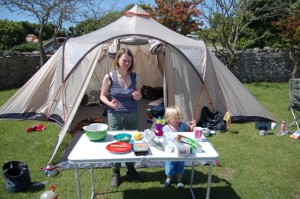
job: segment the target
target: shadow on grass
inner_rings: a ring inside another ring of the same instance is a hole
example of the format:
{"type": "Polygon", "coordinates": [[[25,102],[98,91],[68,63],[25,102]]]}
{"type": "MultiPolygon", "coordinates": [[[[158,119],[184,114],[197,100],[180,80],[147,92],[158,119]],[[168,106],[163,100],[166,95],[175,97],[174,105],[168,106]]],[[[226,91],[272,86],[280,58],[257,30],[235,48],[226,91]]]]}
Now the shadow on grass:
{"type": "MultiPolygon", "coordinates": [[[[122,192],[123,199],[132,199],[136,198],[151,199],[158,199],[173,198],[180,199],[193,198],[190,189],[191,170],[189,167],[185,172],[183,179],[185,186],[183,189],[177,189],[176,184],[176,180],[171,186],[167,188],[163,187],[163,184],[166,177],[163,169],[159,171],[153,172],[142,171],[139,173],[143,175],[143,180],[138,185],[138,187],[127,189],[121,191],[117,190],[98,193],[96,194],[97,198],[101,198],[106,195],[114,194],[118,192],[122,192]],[[153,182],[153,186],[148,187],[151,182],[153,182]],[[159,182],[160,186],[157,186],[157,182],[159,182]]],[[[214,175],[212,175],[211,183],[210,196],[211,199],[229,199],[241,199],[232,188],[229,182],[214,175]],[[214,183],[219,184],[226,184],[221,187],[213,187],[214,183]]],[[[194,173],[193,191],[196,198],[206,198],[208,174],[200,171],[195,170],[194,173]]],[[[136,180],[129,177],[122,177],[122,183],[136,183],[136,180]]]]}
{"type": "MultiPolygon", "coordinates": [[[[148,199],[161,199],[170,198],[183,199],[192,198],[192,195],[188,186],[186,186],[186,187],[182,189],[172,188],[155,187],[146,189],[138,189],[124,190],[123,193],[123,199],[139,198],[148,199]]],[[[237,196],[237,195],[234,190],[233,190],[229,187],[212,187],[210,191],[210,199],[241,199],[241,197],[237,196]]],[[[206,188],[194,188],[193,190],[195,198],[206,198],[206,188]]]]}

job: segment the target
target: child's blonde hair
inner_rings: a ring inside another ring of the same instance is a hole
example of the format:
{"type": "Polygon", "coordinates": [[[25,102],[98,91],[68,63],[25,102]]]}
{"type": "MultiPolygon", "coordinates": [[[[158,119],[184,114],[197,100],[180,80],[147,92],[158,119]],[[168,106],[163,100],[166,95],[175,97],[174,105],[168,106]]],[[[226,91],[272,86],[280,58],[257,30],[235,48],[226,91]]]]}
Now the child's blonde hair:
{"type": "Polygon", "coordinates": [[[179,118],[181,118],[181,114],[180,109],[176,106],[170,106],[169,108],[168,106],[165,112],[165,119],[168,121],[172,119],[179,118]]]}

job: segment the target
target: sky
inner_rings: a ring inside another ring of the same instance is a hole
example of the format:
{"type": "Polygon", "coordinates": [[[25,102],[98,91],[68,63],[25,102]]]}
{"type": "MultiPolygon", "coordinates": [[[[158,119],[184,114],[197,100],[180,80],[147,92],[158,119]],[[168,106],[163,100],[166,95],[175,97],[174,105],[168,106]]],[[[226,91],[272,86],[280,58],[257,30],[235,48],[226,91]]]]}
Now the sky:
{"type": "MultiPolygon", "coordinates": [[[[33,18],[31,18],[24,14],[20,14],[17,12],[13,12],[12,14],[9,10],[2,6],[0,6],[0,20],[6,19],[10,21],[27,21],[31,23],[38,23],[38,21],[33,18]]],[[[153,5],[155,5],[155,1],[153,0],[115,0],[117,3],[118,1],[117,6],[118,8],[122,8],[129,4],[133,3],[137,4],[139,3],[143,3],[153,5]]],[[[110,8],[111,3],[112,5],[112,0],[102,0],[104,1],[100,4],[106,9],[110,8]]]]}

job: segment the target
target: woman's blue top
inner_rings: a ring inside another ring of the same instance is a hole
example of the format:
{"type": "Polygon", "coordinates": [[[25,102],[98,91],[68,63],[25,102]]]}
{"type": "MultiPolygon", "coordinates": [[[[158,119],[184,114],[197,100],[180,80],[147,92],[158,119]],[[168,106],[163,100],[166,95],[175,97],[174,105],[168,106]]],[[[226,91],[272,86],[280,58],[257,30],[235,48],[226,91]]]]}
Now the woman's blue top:
{"type": "Polygon", "coordinates": [[[130,73],[131,83],[128,88],[124,88],[120,86],[118,80],[117,75],[117,71],[115,70],[113,71],[112,72],[112,80],[109,92],[111,99],[114,99],[118,100],[119,104],[119,108],[115,110],[114,108],[109,107],[108,112],[113,113],[117,112],[122,113],[138,112],[137,106],[137,102],[133,99],[132,93],[135,91],[137,82],[136,81],[136,73],[132,72],[130,73]]]}

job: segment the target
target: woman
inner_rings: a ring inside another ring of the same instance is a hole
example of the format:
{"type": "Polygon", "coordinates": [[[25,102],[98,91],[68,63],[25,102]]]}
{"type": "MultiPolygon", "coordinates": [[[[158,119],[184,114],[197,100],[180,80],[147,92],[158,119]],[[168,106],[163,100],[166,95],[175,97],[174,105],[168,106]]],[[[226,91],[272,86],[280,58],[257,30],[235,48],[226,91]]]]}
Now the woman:
{"type": "MultiPolygon", "coordinates": [[[[133,71],[134,67],[133,62],[133,57],[132,53],[129,49],[121,48],[117,53],[114,62],[114,70],[105,76],[102,83],[102,87],[100,95],[100,100],[108,106],[108,116],[107,114],[109,130],[138,130],[138,123],[139,119],[137,105],[137,101],[141,99],[142,95],[137,87],[137,75],[133,71]]],[[[112,167],[113,169],[113,173],[111,183],[111,187],[116,187],[120,185],[121,181],[121,177],[120,173],[121,163],[114,163],[112,167]]],[[[126,175],[131,176],[137,179],[142,179],[135,169],[133,162],[126,162],[127,170],[126,175]]]]}

